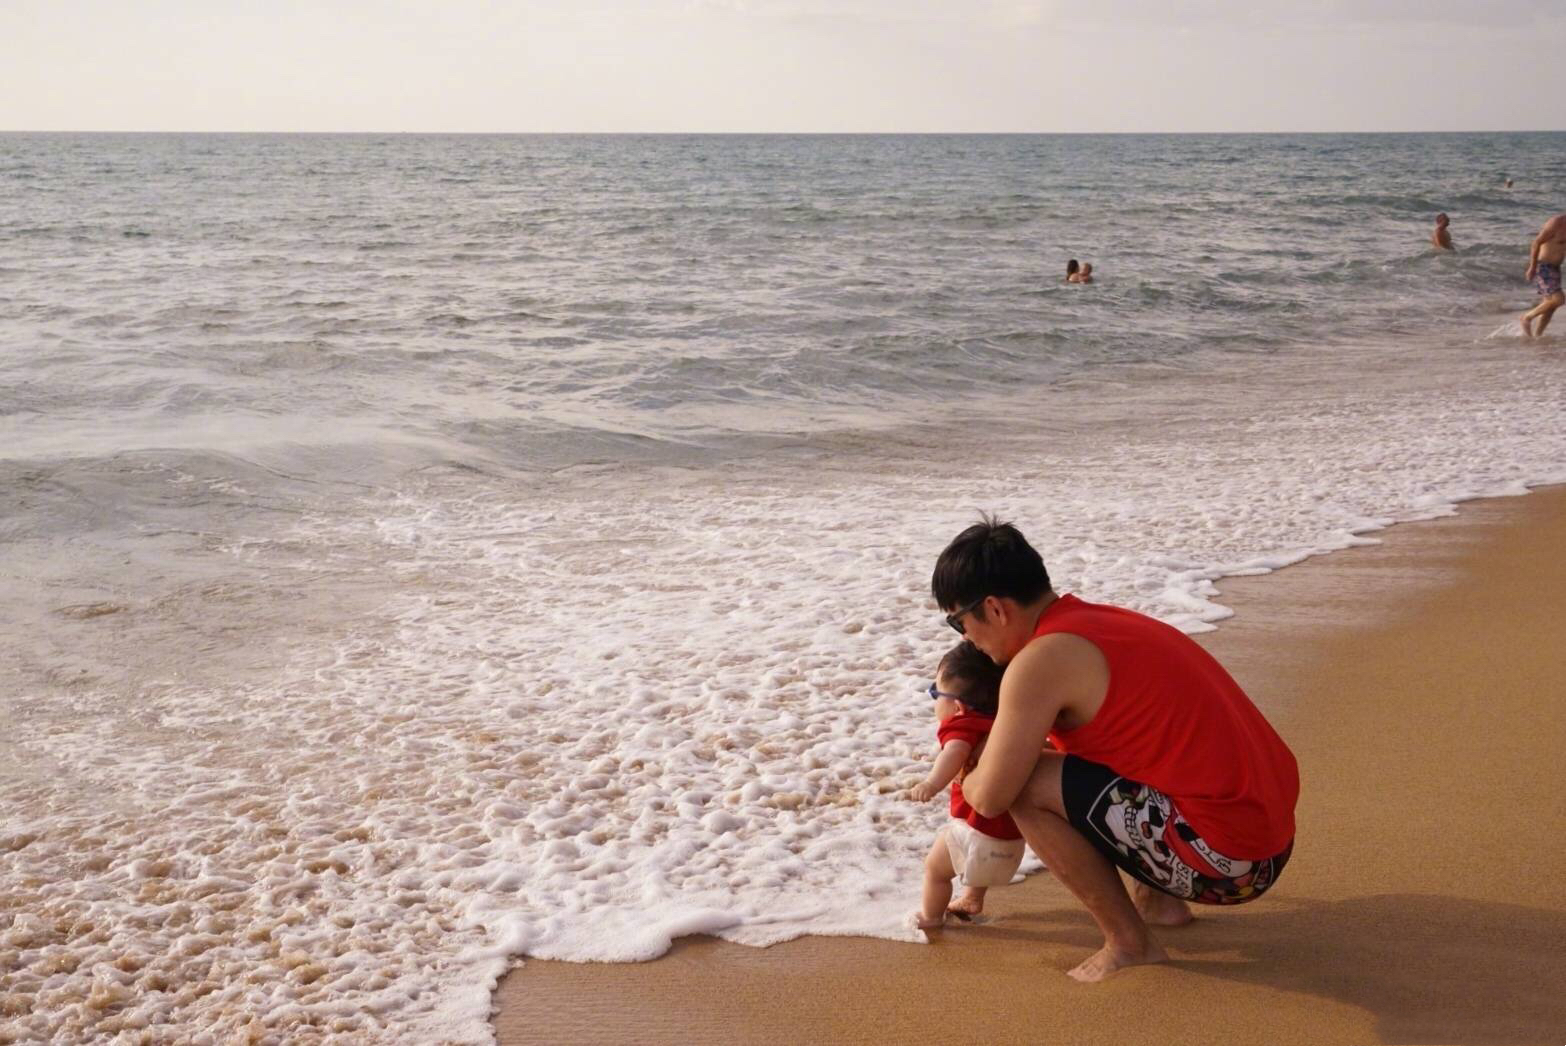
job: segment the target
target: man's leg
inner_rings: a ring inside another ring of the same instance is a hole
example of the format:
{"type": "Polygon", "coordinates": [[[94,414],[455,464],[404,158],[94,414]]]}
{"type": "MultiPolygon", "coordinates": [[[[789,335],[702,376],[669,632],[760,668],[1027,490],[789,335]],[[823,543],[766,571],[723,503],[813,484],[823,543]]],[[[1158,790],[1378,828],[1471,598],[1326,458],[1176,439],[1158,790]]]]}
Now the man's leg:
{"type": "Polygon", "coordinates": [[[1155,889],[1139,881],[1133,881],[1131,885],[1131,896],[1134,904],[1146,923],[1161,926],[1181,926],[1193,921],[1192,910],[1186,901],[1155,889]]]}
{"type": "Polygon", "coordinates": [[[1558,292],[1547,296],[1536,306],[1522,315],[1519,320],[1525,336],[1532,337],[1542,334],[1555,310],[1566,300],[1566,295],[1558,292]],[[1536,330],[1533,325],[1537,319],[1542,321],[1536,330]]]}
{"type": "Polygon", "coordinates": [[[1168,956],[1152,937],[1144,920],[1121,881],[1118,870],[1067,819],[1061,786],[1063,754],[1043,752],[1032,776],[1010,812],[1030,847],[1047,863],[1051,873],[1088,909],[1106,940],[1100,951],[1069,972],[1071,977],[1083,981],[1099,981],[1125,966],[1164,961],[1168,956]]]}
{"type": "Polygon", "coordinates": [[[1538,325],[1533,331],[1534,336],[1542,336],[1556,310],[1560,308],[1562,304],[1566,302],[1566,295],[1556,293],[1547,298],[1539,307],[1541,313],[1538,319],[1538,325]]]}

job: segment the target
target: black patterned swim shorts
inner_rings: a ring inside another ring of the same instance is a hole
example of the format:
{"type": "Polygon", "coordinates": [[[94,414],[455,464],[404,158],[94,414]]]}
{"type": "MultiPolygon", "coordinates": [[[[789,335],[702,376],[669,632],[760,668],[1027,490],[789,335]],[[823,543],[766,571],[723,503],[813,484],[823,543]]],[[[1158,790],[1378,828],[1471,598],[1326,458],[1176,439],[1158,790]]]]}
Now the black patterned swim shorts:
{"type": "Polygon", "coordinates": [[[1292,852],[1292,842],[1280,854],[1258,861],[1230,858],[1211,847],[1179,813],[1166,795],[1147,785],[1117,775],[1107,767],[1068,754],[1063,764],[1062,791],[1070,822],[1119,868],[1148,886],[1191,902],[1223,905],[1243,903],[1257,898],[1275,882],[1292,852]]]}

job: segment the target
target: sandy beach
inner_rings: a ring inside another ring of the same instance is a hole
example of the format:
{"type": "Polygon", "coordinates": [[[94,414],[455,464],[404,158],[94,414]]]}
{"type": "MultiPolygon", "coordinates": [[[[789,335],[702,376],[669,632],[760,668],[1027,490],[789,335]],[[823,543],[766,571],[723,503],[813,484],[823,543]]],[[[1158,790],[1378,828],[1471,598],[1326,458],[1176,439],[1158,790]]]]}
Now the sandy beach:
{"type": "Polygon", "coordinates": [[[1100,943],[1090,919],[1047,874],[992,893],[988,924],[943,932],[929,947],[859,938],[805,938],[760,951],[702,937],[680,940],[666,957],[646,964],[589,965],[528,961],[500,983],[494,1020],[499,1043],[1045,1042],[1052,1043],[1560,1043],[1566,1034],[1566,902],[1556,884],[1565,816],[1554,792],[1566,728],[1558,703],[1565,670],[1566,486],[1521,497],[1467,503],[1456,517],[1395,527],[1376,535],[1383,543],[1314,559],[1272,575],[1224,581],[1222,600],[1239,614],[1202,639],[1250,692],[1299,757],[1303,783],[1297,849],[1277,889],[1252,907],[1199,911],[1195,924],[1159,934],[1174,961],[1123,972],[1103,985],[1079,985],[1063,975],[1100,943]]]}

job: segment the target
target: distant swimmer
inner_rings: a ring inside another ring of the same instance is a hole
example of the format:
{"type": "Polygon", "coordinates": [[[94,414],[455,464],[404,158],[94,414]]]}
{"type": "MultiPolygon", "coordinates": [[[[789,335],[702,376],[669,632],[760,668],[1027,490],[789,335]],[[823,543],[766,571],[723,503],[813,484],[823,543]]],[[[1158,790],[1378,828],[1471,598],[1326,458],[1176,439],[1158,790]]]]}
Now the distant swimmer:
{"type": "Polygon", "coordinates": [[[1450,221],[1448,215],[1443,212],[1436,215],[1434,231],[1431,236],[1431,242],[1437,249],[1453,250],[1453,244],[1448,228],[1450,221]]]}
{"type": "Polygon", "coordinates": [[[1068,260],[1066,268],[1066,276],[1065,281],[1069,283],[1073,282],[1077,282],[1076,278],[1079,272],[1080,268],[1078,260],[1073,258],[1068,260]]]}
{"type": "Polygon", "coordinates": [[[1562,290],[1561,267],[1566,258],[1566,214],[1559,214],[1546,222],[1532,244],[1525,278],[1533,283],[1542,300],[1538,305],[1521,316],[1519,322],[1525,337],[1542,336],[1556,310],[1566,303],[1566,297],[1562,290]],[[1537,327],[1532,326],[1537,319],[1537,327]]]}
{"type": "MultiPolygon", "coordinates": [[[[1067,283],[1085,284],[1092,283],[1093,279],[1092,275],[1093,267],[1091,263],[1082,263],[1078,269],[1073,271],[1068,267],[1067,283]]],[[[1070,264],[1075,265],[1075,259],[1070,264]]]]}
{"type": "Polygon", "coordinates": [[[1513,179],[1507,177],[1504,181],[1504,188],[1509,189],[1513,188],[1513,179]]]}

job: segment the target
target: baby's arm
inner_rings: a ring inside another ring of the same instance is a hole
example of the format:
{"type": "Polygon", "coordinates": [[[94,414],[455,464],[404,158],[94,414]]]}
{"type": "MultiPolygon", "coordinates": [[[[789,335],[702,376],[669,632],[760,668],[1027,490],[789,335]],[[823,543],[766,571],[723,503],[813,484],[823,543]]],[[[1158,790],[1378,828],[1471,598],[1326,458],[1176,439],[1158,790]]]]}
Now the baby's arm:
{"type": "Polygon", "coordinates": [[[975,768],[984,750],[988,737],[980,737],[956,776],[956,780],[960,782],[964,780],[969,772],[975,768]]]}
{"type": "Polygon", "coordinates": [[[908,794],[911,799],[921,802],[927,801],[949,785],[966,764],[972,751],[972,745],[965,741],[954,739],[943,746],[925,779],[910,789],[908,794]]]}

